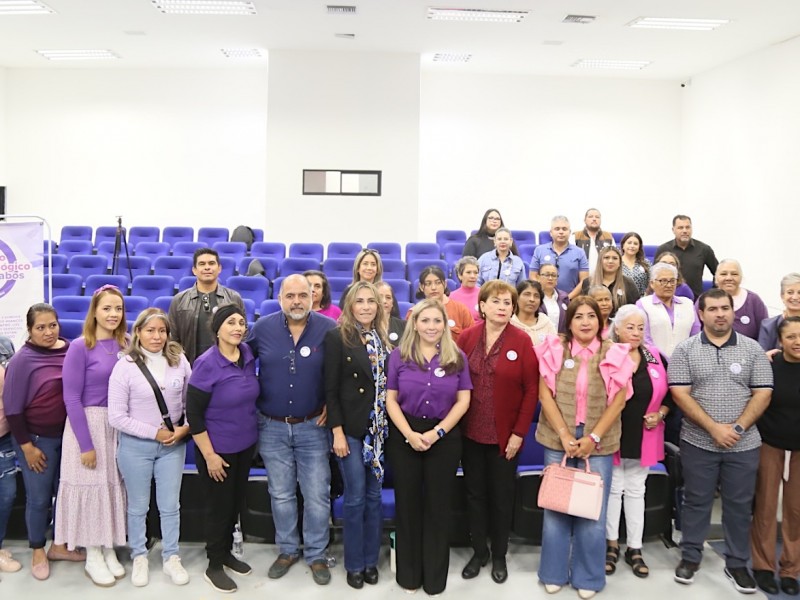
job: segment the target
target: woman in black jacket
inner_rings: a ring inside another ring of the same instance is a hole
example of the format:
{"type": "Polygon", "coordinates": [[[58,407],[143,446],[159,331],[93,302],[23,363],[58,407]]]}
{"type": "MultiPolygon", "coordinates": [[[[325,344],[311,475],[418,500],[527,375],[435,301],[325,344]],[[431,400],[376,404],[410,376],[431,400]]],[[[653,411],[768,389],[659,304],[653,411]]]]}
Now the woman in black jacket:
{"type": "Polygon", "coordinates": [[[384,470],[384,442],[388,434],[388,423],[386,411],[386,370],[388,345],[382,306],[377,289],[371,282],[359,281],[353,284],[345,297],[339,327],[328,332],[325,342],[325,382],[328,425],[333,433],[333,450],[338,459],[344,482],[344,556],[348,585],[359,590],[364,583],[375,584],[378,580],[378,564],[382,527],[382,499],[381,492],[384,470]]]}

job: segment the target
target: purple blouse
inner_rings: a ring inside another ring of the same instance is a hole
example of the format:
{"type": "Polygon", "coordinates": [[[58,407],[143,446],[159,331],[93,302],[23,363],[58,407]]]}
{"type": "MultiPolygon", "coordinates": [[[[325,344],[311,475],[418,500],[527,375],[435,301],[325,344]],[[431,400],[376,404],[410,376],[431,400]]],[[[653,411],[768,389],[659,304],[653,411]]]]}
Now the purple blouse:
{"type": "Polygon", "coordinates": [[[122,348],[115,339],[99,340],[91,350],[86,347],[85,340],[82,336],[71,344],[64,359],[63,378],[64,401],[69,421],[82,453],[87,452],[94,449],[84,409],[88,407],[107,407],[109,380],[114,367],[119,359],[122,348]]]}
{"type": "Polygon", "coordinates": [[[440,420],[445,418],[456,401],[457,391],[473,389],[467,359],[463,352],[463,368],[458,372],[447,374],[439,365],[439,356],[435,356],[424,368],[420,368],[413,360],[403,361],[400,354],[400,349],[396,348],[390,356],[387,380],[387,389],[398,391],[398,403],[403,412],[413,417],[440,420]]]}

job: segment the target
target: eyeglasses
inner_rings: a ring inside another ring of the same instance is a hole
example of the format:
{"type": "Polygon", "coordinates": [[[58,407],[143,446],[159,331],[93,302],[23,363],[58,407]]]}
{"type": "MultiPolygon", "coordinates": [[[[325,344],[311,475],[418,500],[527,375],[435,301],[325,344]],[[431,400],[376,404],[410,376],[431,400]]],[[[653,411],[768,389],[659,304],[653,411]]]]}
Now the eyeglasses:
{"type": "Polygon", "coordinates": [[[203,308],[204,312],[210,312],[211,310],[210,304],[209,297],[206,293],[202,297],[203,308]]]}
{"type": "Polygon", "coordinates": [[[440,279],[435,279],[437,280],[423,282],[423,287],[426,288],[431,288],[436,287],[443,286],[444,282],[440,279]]]}
{"type": "Polygon", "coordinates": [[[290,349],[288,356],[284,357],[289,359],[289,370],[292,375],[296,374],[296,370],[295,351],[290,349]]]}
{"type": "Polygon", "coordinates": [[[558,274],[556,273],[548,273],[544,274],[540,274],[540,277],[550,279],[554,279],[558,278],[558,274]]]}
{"type": "Polygon", "coordinates": [[[673,279],[658,279],[652,280],[655,282],[661,285],[666,286],[675,286],[677,283],[677,279],[671,278],[673,279]]]}
{"type": "Polygon", "coordinates": [[[490,216],[485,220],[490,221],[488,220],[495,221],[499,221],[503,220],[499,217],[490,216]]]}

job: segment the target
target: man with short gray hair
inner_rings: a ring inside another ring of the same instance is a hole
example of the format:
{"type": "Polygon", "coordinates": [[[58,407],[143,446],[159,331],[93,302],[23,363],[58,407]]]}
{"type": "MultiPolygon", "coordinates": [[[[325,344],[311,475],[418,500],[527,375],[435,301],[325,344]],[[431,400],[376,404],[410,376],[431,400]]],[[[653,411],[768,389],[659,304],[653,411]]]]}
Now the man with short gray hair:
{"type": "Polygon", "coordinates": [[[268,577],[275,579],[282,577],[300,557],[300,541],[296,489],[299,483],[304,502],[303,527],[303,555],[310,567],[314,581],[321,585],[329,583],[330,577],[325,552],[329,539],[330,493],[330,476],[329,457],[331,446],[330,434],[326,427],[325,396],[323,370],[325,334],[337,326],[333,320],[312,310],[311,286],[303,275],[290,275],[282,282],[279,298],[282,311],[259,318],[247,340],[260,364],[259,378],[261,393],[257,404],[259,433],[258,449],[267,471],[279,555],[268,571],[268,577]]]}
{"type": "Polygon", "coordinates": [[[569,243],[570,229],[569,221],[565,216],[559,215],[552,218],[550,233],[552,240],[548,243],[539,245],[535,248],[530,265],[530,278],[538,280],[539,267],[546,264],[555,265],[559,271],[557,288],[567,293],[571,299],[580,293],[581,283],[589,274],[589,264],[585,252],[575,245],[569,243]]]}

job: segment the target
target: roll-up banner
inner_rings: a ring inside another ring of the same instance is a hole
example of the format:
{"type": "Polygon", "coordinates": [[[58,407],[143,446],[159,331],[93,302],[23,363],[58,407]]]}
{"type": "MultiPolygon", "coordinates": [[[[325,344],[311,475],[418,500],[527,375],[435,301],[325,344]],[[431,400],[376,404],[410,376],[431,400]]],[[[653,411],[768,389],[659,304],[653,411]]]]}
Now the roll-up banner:
{"type": "Polygon", "coordinates": [[[10,337],[18,350],[27,338],[25,318],[27,310],[32,304],[44,301],[43,221],[34,222],[0,222],[0,335],[10,337]]]}

